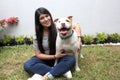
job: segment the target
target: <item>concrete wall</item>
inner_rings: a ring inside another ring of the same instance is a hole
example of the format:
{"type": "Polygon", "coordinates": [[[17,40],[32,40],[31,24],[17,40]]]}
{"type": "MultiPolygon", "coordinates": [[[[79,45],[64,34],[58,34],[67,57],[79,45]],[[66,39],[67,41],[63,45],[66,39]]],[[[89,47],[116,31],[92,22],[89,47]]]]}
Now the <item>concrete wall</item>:
{"type": "Polygon", "coordinates": [[[13,35],[11,36],[28,35],[33,35],[34,33],[34,14],[35,10],[39,7],[45,7],[52,13],[53,17],[53,18],[62,17],[68,16],[71,15],[73,16],[73,20],[75,23],[79,23],[81,25],[82,33],[85,34],[96,34],[97,32],[101,32],[112,33],[116,32],[120,33],[120,4],[120,0],[0,0],[0,20],[6,18],[8,18],[12,16],[15,16],[19,18],[19,24],[16,26],[8,26],[4,31],[0,32],[0,39],[4,34],[13,35]]]}

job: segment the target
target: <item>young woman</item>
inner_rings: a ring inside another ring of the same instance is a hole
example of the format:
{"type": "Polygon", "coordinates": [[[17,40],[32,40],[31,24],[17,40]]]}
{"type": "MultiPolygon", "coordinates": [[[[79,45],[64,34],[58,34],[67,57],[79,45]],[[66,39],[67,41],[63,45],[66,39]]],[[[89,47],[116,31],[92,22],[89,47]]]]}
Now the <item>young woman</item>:
{"type": "MultiPolygon", "coordinates": [[[[42,75],[41,80],[46,80],[50,78],[54,78],[55,77],[60,76],[66,73],[67,74],[69,70],[73,67],[74,67],[75,63],[76,62],[74,57],[69,55],[66,54],[68,53],[62,54],[61,55],[62,51],[61,49],[59,52],[60,53],[55,54],[56,50],[56,39],[57,33],[56,28],[53,21],[51,14],[48,10],[42,7],[40,8],[38,8],[35,12],[35,23],[36,37],[33,41],[34,48],[35,54],[36,55],[29,60],[24,63],[24,67],[25,71],[27,71],[29,73],[33,74],[37,74],[42,75]],[[58,59],[58,64],[54,66],[55,59],[58,59]]],[[[71,75],[69,72],[68,76],[71,75]]],[[[33,76],[34,78],[34,75],[33,76]]]]}

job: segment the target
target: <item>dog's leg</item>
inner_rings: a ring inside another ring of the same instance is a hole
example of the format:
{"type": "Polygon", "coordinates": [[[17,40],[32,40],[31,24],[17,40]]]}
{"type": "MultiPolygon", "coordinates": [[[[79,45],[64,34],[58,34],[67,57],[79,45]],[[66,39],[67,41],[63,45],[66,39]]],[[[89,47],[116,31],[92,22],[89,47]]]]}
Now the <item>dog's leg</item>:
{"type": "MultiPolygon", "coordinates": [[[[58,61],[58,59],[55,59],[54,67],[57,63],[58,61]]],[[[58,52],[58,50],[56,50],[56,55],[58,52]]]]}
{"type": "Polygon", "coordinates": [[[78,51],[76,51],[74,55],[76,60],[75,69],[75,70],[79,72],[80,70],[79,66],[78,65],[78,51]]]}
{"type": "Polygon", "coordinates": [[[57,63],[58,59],[55,59],[55,62],[54,67],[57,63]]]}
{"type": "Polygon", "coordinates": [[[81,51],[82,47],[82,42],[80,45],[80,57],[83,58],[85,57],[83,56],[81,51]]]}

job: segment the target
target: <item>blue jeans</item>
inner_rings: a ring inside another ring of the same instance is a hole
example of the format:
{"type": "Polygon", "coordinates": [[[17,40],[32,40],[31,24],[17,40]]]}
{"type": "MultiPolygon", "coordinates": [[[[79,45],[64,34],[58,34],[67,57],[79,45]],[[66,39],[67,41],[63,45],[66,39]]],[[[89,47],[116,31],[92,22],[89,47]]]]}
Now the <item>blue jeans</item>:
{"type": "Polygon", "coordinates": [[[52,67],[46,64],[46,61],[50,62],[49,61],[49,60],[44,61],[36,57],[32,57],[31,59],[24,63],[24,67],[25,71],[27,71],[29,73],[35,74],[36,73],[41,75],[45,75],[48,71],[49,72],[53,75],[51,76],[55,76],[54,77],[62,75],[73,67],[74,67],[75,63],[76,63],[75,58],[74,56],[66,56],[64,57],[59,59],[57,65],[56,66],[52,66],[52,67]]]}

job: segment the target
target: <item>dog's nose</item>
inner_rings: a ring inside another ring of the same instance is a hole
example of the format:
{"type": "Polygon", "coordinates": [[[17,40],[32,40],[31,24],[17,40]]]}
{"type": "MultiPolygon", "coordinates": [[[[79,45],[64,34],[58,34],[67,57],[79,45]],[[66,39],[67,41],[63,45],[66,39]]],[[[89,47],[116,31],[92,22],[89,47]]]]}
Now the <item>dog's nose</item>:
{"type": "Polygon", "coordinates": [[[65,23],[61,23],[62,27],[65,27],[65,23]]]}

